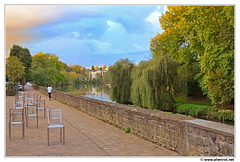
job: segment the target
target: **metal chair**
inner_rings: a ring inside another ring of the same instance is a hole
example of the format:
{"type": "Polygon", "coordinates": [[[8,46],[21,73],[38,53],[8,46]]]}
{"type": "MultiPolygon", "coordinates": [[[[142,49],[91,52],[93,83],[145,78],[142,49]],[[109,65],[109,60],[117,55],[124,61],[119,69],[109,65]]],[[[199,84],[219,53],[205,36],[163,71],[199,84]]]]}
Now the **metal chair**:
{"type": "Polygon", "coordinates": [[[39,106],[38,104],[38,110],[44,110],[44,119],[46,117],[46,113],[45,100],[41,100],[41,96],[40,95],[38,102],[39,106]]]}
{"type": "Polygon", "coordinates": [[[35,104],[38,104],[39,99],[38,98],[39,94],[36,94],[38,95],[34,98],[33,98],[32,102],[35,104]]]}
{"type": "Polygon", "coordinates": [[[60,142],[63,142],[63,145],[65,145],[65,128],[63,124],[62,123],[62,112],[61,108],[57,109],[49,109],[48,112],[48,125],[47,129],[48,145],[49,147],[49,129],[55,129],[60,128],[60,142]]]}
{"type": "Polygon", "coordinates": [[[14,101],[13,104],[13,108],[18,109],[24,109],[24,101],[20,101],[22,100],[18,101],[14,101]]]}
{"type": "Polygon", "coordinates": [[[36,92],[35,92],[33,96],[30,96],[30,91],[27,96],[27,101],[35,98],[36,92]]]}
{"type": "Polygon", "coordinates": [[[21,91],[19,91],[18,94],[19,99],[20,101],[22,97],[23,99],[24,93],[21,91]]]}
{"type": "Polygon", "coordinates": [[[20,92],[15,95],[15,100],[16,102],[20,101],[24,101],[25,100],[25,96],[22,91],[20,94],[20,92]]]}
{"type": "Polygon", "coordinates": [[[9,119],[10,117],[9,126],[9,137],[11,141],[11,133],[12,125],[22,125],[22,140],[25,136],[24,123],[24,109],[9,109],[9,119]]]}
{"type": "Polygon", "coordinates": [[[28,127],[28,118],[31,117],[36,117],[37,126],[38,128],[38,103],[34,103],[33,100],[34,99],[28,99],[28,100],[25,111],[26,113],[26,127],[28,127]]]}

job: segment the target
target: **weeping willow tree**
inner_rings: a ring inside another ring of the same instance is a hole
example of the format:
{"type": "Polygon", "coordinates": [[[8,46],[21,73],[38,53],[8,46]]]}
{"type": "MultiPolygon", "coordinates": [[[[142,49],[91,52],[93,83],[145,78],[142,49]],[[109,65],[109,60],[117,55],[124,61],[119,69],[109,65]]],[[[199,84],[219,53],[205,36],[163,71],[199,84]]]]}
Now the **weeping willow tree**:
{"type": "Polygon", "coordinates": [[[146,93],[147,95],[146,91],[147,87],[145,83],[144,76],[143,78],[143,73],[144,69],[146,69],[149,65],[149,61],[141,61],[138,65],[133,68],[131,77],[132,79],[131,96],[131,100],[134,104],[139,106],[144,107],[143,105],[146,105],[146,97],[147,99],[146,93]]]}
{"type": "Polygon", "coordinates": [[[109,72],[108,70],[110,80],[111,88],[110,96],[112,100],[113,100],[119,103],[130,103],[130,94],[132,82],[131,75],[132,70],[134,66],[134,64],[127,59],[120,59],[122,60],[118,61],[113,65],[109,67],[109,72]]]}
{"type": "Polygon", "coordinates": [[[132,75],[133,82],[131,90],[131,99],[134,104],[139,106],[146,107],[150,109],[158,109],[164,111],[172,111],[174,103],[173,93],[174,89],[174,82],[177,78],[178,63],[174,60],[167,56],[162,56],[153,59],[148,62],[141,62],[138,66],[134,68],[132,75]]]}

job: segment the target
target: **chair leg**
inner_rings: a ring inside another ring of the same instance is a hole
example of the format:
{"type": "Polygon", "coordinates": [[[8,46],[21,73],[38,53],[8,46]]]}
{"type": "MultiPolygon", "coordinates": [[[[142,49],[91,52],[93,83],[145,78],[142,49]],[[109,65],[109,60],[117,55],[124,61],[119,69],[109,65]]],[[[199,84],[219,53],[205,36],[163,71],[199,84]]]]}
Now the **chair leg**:
{"type": "Polygon", "coordinates": [[[44,119],[46,116],[46,112],[45,101],[44,102],[44,119]]]}
{"type": "Polygon", "coordinates": [[[38,113],[37,115],[37,128],[38,126],[38,113]]]}
{"type": "Polygon", "coordinates": [[[9,137],[11,141],[11,123],[9,121],[9,137]]]}
{"type": "Polygon", "coordinates": [[[44,119],[46,117],[45,106],[44,104],[44,119]]]}
{"type": "Polygon", "coordinates": [[[26,127],[28,127],[28,116],[26,116],[26,127]]]}
{"type": "Polygon", "coordinates": [[[47,137],[48,147],[49,145],[49,128],[47,128],[47,137]]]}
{"type": "Polygon", "coordinates": [[[25,136],[24,131],[24,121],[22,124],[22,140],[25,136]]]}
{"type": "Polygon", "coordinates": [[[36,106],[36,110],[37,118],[37,128],[38,126],[38,106],[36,106]]]}
{"type": "Polygon", "coordinates": [[[63,127],[63,145],[65,145],[65,127],[63,127]]]}
{"type": "Polygon", "coordinates": [[[62,142],[62,128],[60,128],[60,142],[62,142]]]}

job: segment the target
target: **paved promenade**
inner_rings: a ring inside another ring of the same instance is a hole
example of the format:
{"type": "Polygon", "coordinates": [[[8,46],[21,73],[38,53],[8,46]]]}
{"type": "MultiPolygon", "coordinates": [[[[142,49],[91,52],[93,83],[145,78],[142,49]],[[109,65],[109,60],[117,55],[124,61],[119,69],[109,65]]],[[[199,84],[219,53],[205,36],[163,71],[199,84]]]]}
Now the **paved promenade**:
{"type": "MultiPolygon", "coordinates": [[[[9,119],[9,113],[8,109],[12,107],[14,99],[11,95],[6,97],[6,150],[6,156],[172,156],[180,156],[176,153],[160,146],[144,140],[134,135],[125,133],[124,131],[79,111],[74,109],[55,100],[49,101],[46,95],[41,94],[42,99],[46,99],[46,108],[62,108],[63,114],[63,123],[66,129],[66,135],[65,146],[59,140],[59,129],[54,129],[50,130],[50,146],[47,146],[47,118],[43,118],[43,110],[40,110],[39,115],[39,128],[36,127],[36,119],[34,118],[30,119],[28,128],[25,127],[25,133],[26,137],[22,140],[21,136],[21,125],[13,125],[12,140],[9,140],[9,129],[8,125],[9,119]]],[[[31,97],[35,92],[40,94],[40,92],[34,90],[30,87],[26,87],[26,91],[24,93],[30,92],[31,97]]]]}

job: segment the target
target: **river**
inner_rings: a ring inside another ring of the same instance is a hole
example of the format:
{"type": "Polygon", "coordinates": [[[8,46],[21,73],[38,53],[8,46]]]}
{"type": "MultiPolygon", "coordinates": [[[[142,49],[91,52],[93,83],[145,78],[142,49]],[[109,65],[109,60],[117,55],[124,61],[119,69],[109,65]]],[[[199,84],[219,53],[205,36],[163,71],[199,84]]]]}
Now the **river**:
{"type": "Polygon", "coordinates": [[[73,94],[80,95],[87,97],[92,98],[109,102],[115,102],[110,99],[110,87],[108,85],[102,84],[79,84],[75,85],[59,86],[53,87],[53,89],[54,89],[66,92],[73,94]]]}

